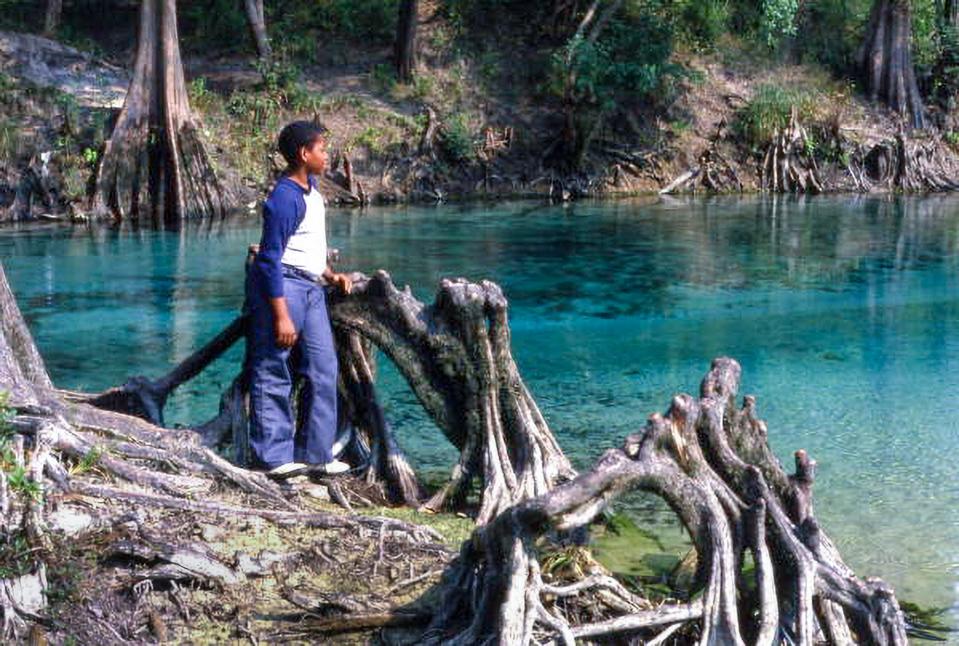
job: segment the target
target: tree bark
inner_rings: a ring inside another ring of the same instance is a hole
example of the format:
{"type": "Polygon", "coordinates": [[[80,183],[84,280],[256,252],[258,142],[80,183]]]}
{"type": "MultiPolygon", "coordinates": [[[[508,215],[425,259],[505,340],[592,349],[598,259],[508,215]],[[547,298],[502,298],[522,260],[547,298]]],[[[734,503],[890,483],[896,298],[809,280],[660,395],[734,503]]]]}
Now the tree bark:
{"type": "Polygon", "coordinates": [[[944,10],[944,18],[947,24],[951,26],[955,29],[959,29],[959,0],[945,0],[943,8],[944,10]]]}
{"type": "Polygon", "coordinates": [[[409,83],[413,81],[417,62],[416,51],[416,42],[418,15],[418,0],[401,0],[399,6],[396,38],[394,48],[394,57],[396,72],[398,80],[404,83],[409,83]]]}
{"type": "Polygon", "coordinates": [[[175,0],[143,0],[141,4],[138,45],[132,81],[123,107],[111,137],[106,146],[96,182],[94,210],[103,213],[112,213],[116,219],[137,219],[158,225],[175,226],[184,218],[221,216],[226,210],[224,191],[202,142],[198,126],[190,110],[178,42],[175,0]]]}
{"type": "Polygon", "coordinates": [[[43,35],[49,38],[54,36],[59,28],[62,12],[62,0],[47,0],[44,25],[43,35]]]}
{"type": "Polygon", "coordinates": [[[869,19],[864,40],[857,54],[858,61],[870,99],[874,101],[879,100],[910,121],[912,127],[923,128],[925,124],[924,107],[916,79],[911,50],[911,11],[909,0],[876,0],[869,19]]]}
{"type": "Polygon", "coordinates": [[[244,4],[248,19],[248,21],[260,61],[269,61],[272,57],[272,51],[266,27],[263,4],[263,0],[244,0],[244,4]]]}

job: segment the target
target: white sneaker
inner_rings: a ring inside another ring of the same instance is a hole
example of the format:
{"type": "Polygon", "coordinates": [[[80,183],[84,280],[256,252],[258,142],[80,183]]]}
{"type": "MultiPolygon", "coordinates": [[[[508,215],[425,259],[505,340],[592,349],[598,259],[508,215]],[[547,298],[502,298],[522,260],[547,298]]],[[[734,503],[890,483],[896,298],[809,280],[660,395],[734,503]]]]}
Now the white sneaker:
{"type": "Polygon", "coordinates": [[[270,469],[267,473],[270,478],[284,479],[305,473],[309,468],[309,466],[305,464],[297,462],[289,462],[270,469]]]}
{"type": "Polygon", "coordinates": [[[325,473],[330,475],[343,474],[351,469],[350,465],[344,462],[335,459],[324,465],[319,465],[319,469],[325,473]]]}

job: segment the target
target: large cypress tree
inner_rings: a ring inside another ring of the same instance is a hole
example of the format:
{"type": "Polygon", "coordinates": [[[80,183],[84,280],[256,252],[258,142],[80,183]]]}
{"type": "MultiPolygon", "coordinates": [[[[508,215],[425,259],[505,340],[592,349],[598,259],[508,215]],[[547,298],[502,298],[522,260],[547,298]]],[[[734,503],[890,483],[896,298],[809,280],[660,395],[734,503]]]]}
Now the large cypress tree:
{"type": "Polygon", "coordinates": [[[124,104],[111,137],[106,146],[96,182],[94,210],[111,213],[118,219],[135,219],[170,226],[187,217],[208,217],[225,213],[223,190],[200,138],[198,127],[190,109],[178,41],[175,0],[141,0],[138,43],[132,79],[124,104]]]}
{"type": "Polygon", "coordinates": [[[875,0],[866,31],[865,38],[859,50],[857,58],[870,98],[881,101],[900,114],[910,119],[913,127],[922,128],[925,123],[923,103],[917,84],[911,50],[912,31],[911,22],[911,9],[909,0],[875,0]]]}

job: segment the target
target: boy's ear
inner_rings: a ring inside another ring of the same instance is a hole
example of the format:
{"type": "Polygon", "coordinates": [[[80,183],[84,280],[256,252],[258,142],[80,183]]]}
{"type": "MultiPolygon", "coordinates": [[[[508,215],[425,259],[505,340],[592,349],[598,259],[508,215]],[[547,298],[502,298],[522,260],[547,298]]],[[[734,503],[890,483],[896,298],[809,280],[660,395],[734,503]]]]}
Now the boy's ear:
{"type": "Polygon", "coordinates": [[[301,165],[306,163],[307,146],[301,146],[298,150],[298,155],[301,165]]]}

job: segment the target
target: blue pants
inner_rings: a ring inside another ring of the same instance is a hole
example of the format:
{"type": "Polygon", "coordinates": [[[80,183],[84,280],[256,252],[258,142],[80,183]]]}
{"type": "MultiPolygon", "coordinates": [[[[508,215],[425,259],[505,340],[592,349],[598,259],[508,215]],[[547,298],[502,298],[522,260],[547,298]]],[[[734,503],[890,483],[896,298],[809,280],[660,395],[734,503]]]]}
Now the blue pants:
{"type": "Polygon", "coordinates": [[[298,335],[293,349],[277,347],[274,329],[274,317],[269,301],[253,280],[247,280],[247,302],[250,314],[248,355],[250,374],[250,443],[255,466],[269,469],[292,461],[324,465],[332,460],[331,450],[335,435],[337,420],[337,362],[324,287],[294,275],[285,274],[283,281],[288,310],[298,335]],[[303,424],[297,433],[290,400],[294,375],[303,376],[305,381],[298,407],[303,424]]]}

